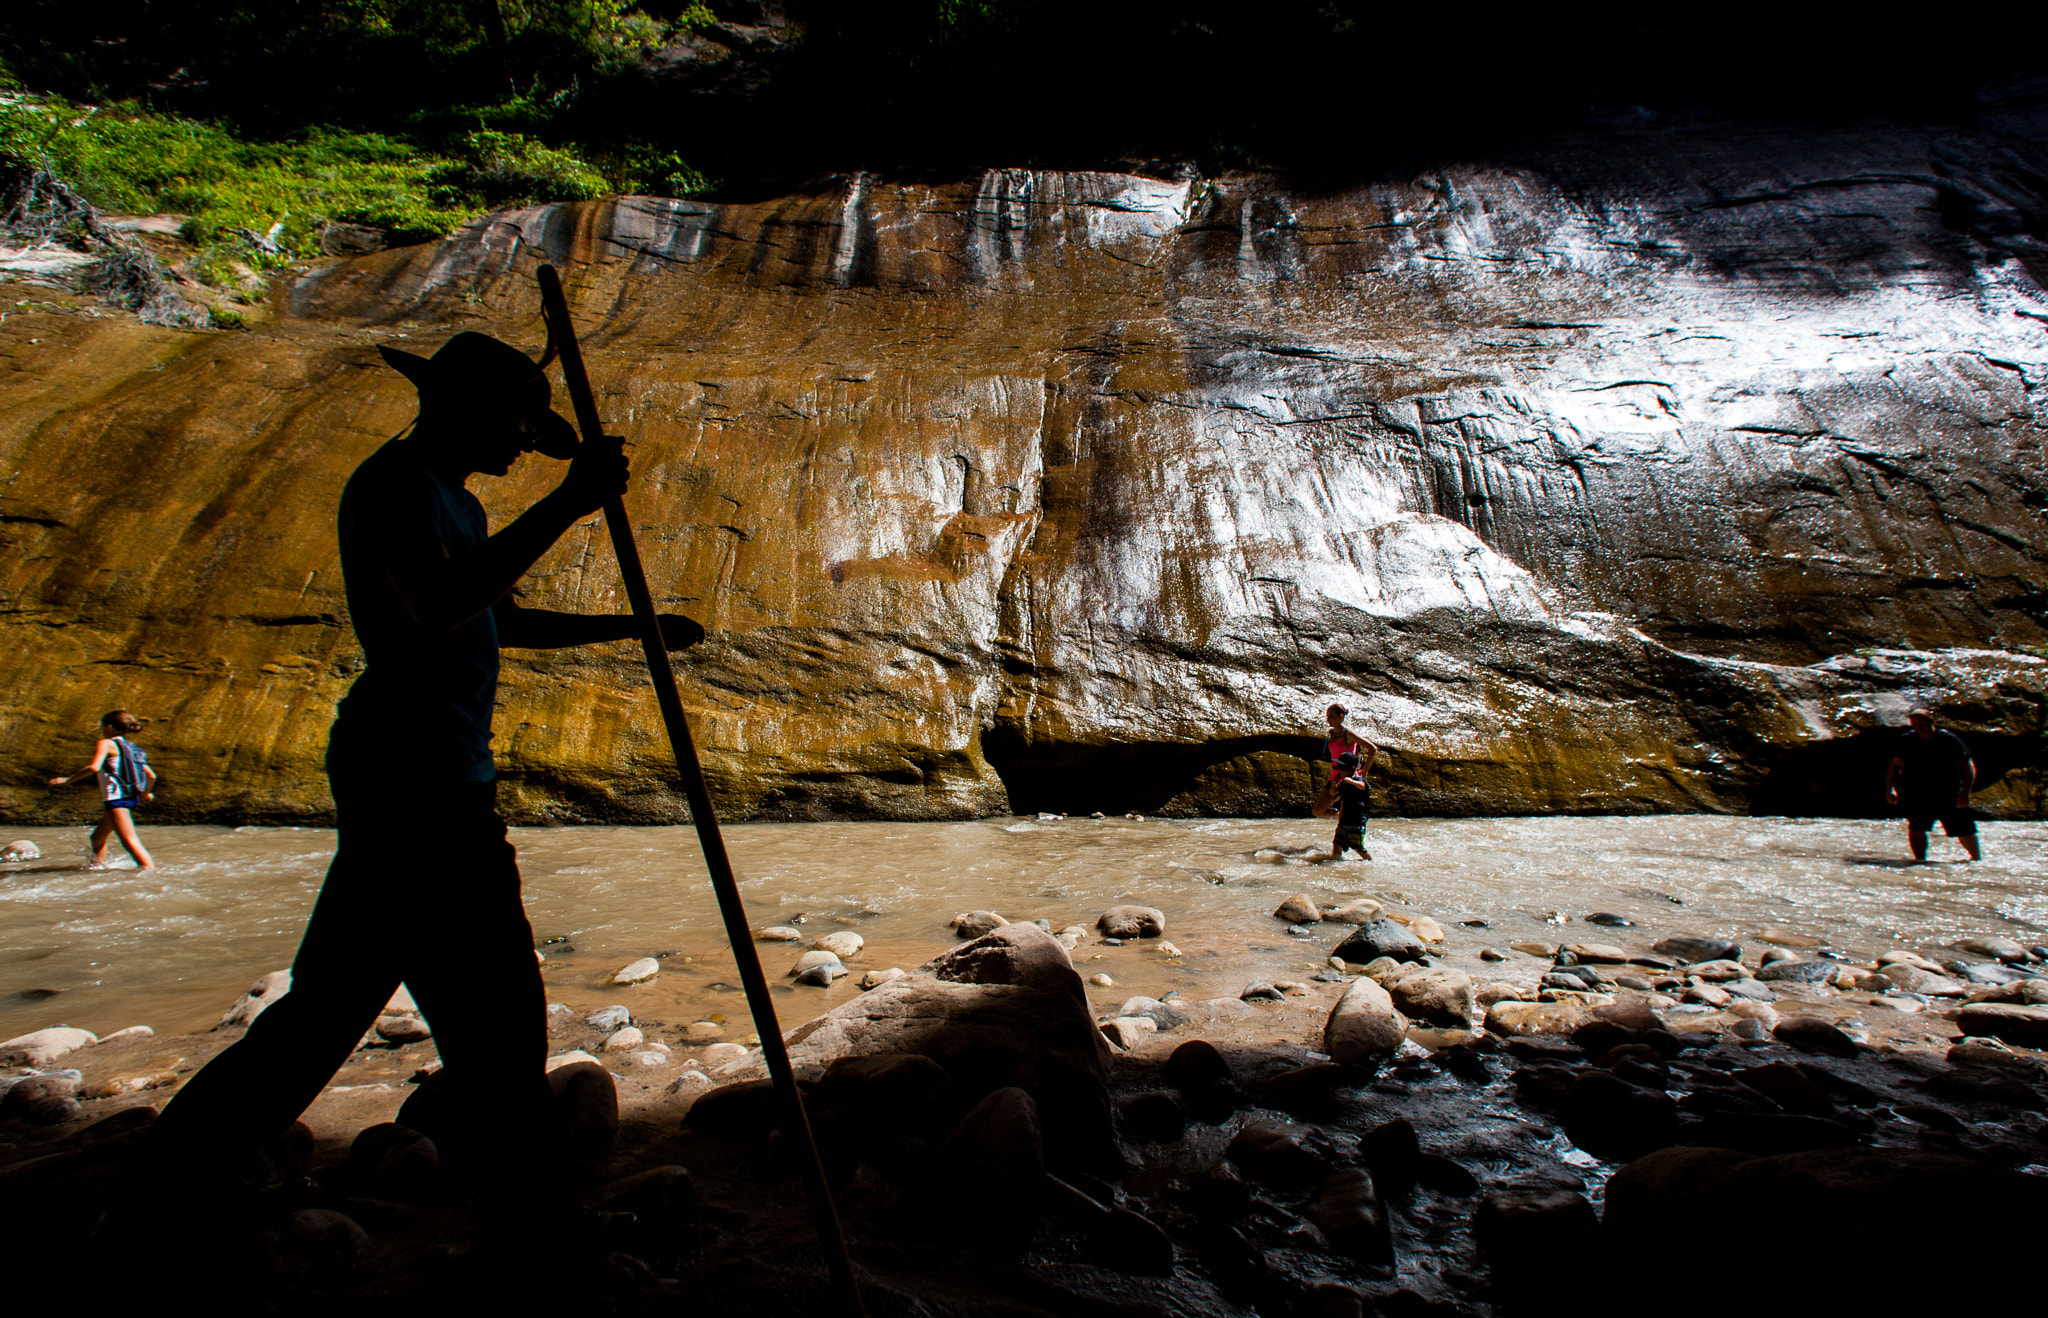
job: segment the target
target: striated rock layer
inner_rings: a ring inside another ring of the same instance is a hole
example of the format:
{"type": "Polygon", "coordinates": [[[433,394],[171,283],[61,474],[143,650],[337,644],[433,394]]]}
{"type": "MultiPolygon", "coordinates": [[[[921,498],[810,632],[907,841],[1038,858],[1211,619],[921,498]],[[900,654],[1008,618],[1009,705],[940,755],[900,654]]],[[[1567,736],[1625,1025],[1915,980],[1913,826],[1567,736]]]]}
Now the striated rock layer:
{"type": "MultiPolygon", "coordinates": [[[[1644,127],[1412,178],[1311,194],[1264,175],[1207,179],[999,170],[948,187],[856,176],[803,196],[721,205],[633,197],[496,214],[443,243],[344,260],[299,280],[260,331],[205,336],[30,309],[1,322],[0,437],[10,473],[1,498],[0,814],[23,821],[82,806],[44,796],[40,778],[77,760],[102,709],[119,704],[160,720],[144,735],[166,784],[158,818],[316,820],[329,809],[319,766],[332,707],[360,663],[345,621],[331,515],[347,471],[410,417],[412,388],[375,358],[380,340],[424,350],[468,327],[539,348],[535,265],[564,267],[604,409],[635,454],[633,509],[656,593],[713,631],[682,671],[716,793],[733,817],[952,817],[1020,810],[1300,813],[1313,789],[1321,706],[1341,698],[1384,747],[1383,813],[1875,809],[1872,729],[1931,699],[1973,738],[1995,812],[2040,814],[2047,483],[2037,406],[2048,377],[2044,154],[2018,113],[1973,131],[1644,127]]],[[[508,656],[498,726],[509,804],[523,819],[681,819],[636,651],[508,656]]],[[[545,608],[622,609],[608,546],[595,520],[544,559],[524,597],[545,608]]],[[[499,524],[554,477],[533,457],[478,490],[499,524]]]]}

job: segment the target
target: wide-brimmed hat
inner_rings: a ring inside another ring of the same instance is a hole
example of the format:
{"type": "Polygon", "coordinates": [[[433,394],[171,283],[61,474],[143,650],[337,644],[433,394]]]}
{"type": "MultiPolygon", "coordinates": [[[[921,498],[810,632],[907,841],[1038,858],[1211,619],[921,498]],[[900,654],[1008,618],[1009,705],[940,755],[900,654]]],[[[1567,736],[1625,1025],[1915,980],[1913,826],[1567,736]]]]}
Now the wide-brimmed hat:
{"type": "Polygon", "coordinates": [[[480,332],[464,331],[449,339],[429,358],[381,344],[378,349],[385,361],[412,381],[419,390],[422,404],[478,405],[516,408],[526,419],[529,446],[546,456],[562,459],[574,457],[578,441],[574,426],[550,408],[551,387],[543,366],[512,345],[480,332]]]}

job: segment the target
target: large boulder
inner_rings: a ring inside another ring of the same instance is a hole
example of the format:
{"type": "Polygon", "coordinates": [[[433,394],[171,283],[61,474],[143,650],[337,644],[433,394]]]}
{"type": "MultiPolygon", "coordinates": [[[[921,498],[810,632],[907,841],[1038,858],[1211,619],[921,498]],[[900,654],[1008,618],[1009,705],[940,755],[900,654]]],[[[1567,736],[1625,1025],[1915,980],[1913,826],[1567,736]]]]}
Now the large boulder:
{"type": "Polygon", "coordinates": [[[1560,1111],[1568,1138],[1591,1155],[1609,1159],[1627,1159],[1673,1144],[1680,1128],[1676,1102],[1667,1093],[1638,1086],[1605,1069],[1588,1069],[1578,1074],[1564,1093],[1560,1111]]]}
{"type": "Polygon", "coordinates": [[[1353,982],[1332,1009],[1325,1026],[1324,1050],[1340,1065],[1379,1066],[1401,1046],[1409,1022],[1395,1006],[1389,992],[1372,979],[1361,977],[1353,982]]]}
{"type": "Polygon", "coordinates": [[[1485,1024],[1489,1032],[1504,1037],[1555,1034],[1569,1034],[1594,1019],[1591,1009],[1575,998],[1548,1003],[1507,1000],[1496,1001],[1486,1009],[1485,1024]]]}
{"type": "Polygon", "coordinates": [[[1957,1024],[1967,1036],[1996,1038],[2006,1043],[2036,1049],[2048,1049],[2048,1006],[2006,1003],[1979,1003],[1963,1007],[1957,1016],[1957,1024]]]}
{"type": "MultiPolygon", "coordinates": [[[[1082,983],[1060,941],[1033,923],[1008,924],[951,949],[900,978],[881,984],[785,1035],[793,1066],[828,1066],[844,1058],[883,1054],[914,1054],[937,1063],[956,1086],[959,1103],[972,1104],[1002,1088],[1021,1088],[1035,1101],[1047,1158],[1054,1164],[1119,1164],[1107,1084],[1111,1053],[1091,1015],[1082,983]]],[[[757,1056],[718,1070],[720,1082],[765,1075],[757,1056]]]]}
{"type": "Polygon", "coordinates": [[[618,1134],[620,1124],[618,1100],[614,1080],[601,1064],[594,1061],[574,1063],[548,1071],[546,1076],[554,1106],[556,1127],[565,1152],[581,1166],[593,1168],[602,1164],[618,1134]]]}
{"type": "MultiPolygon", "coordinates": [[[[1507,1301],[1538,1300],[1554,1301],[1574,1270],[1600,1253],[1600,1221],[1583,1193],[1554,1186],[1491,1192],[1482,1199],[1473,1218],[1473,1234],[1483,1257],[1491,1267],[1496,1296],[1507,1301]]],[[[1550,1303],[1528,1309],[1528,1313],[1551,1311],[1550,1303]]]]}
{"type": "Polygon", "coordinates": [[[2024,965],[2030,960],[2027,948],[2012,939],[1995,936],[1982,936],[1961,939],[1954,944],[1957,949],[1975,954],[1994,958],[2011,965],[2024,965]]]}
{"type": "Polygon", "coordinates": [[[58,1125],[81,1116],[82,1110],[76,1099],[79,1084],[70,1074],[33,1075],[19,1080],[0,1093],[0,1122],[15,1121],[34,1126],[58,1125]]]}
{"type": "Polygon", "coordinates": [[[1383,983],[1399,1011],[1410,1018],[1433,1025],[1461,1028],[1471,1028],[1478,1016],[1475,988],[1468,973],[1454,968],[1417,966],[1383,983]]]}
{"type": "Polygon", "coordinates": [[[1424,960],[1427,954],[1424,944],[1405,926],[1390,919],[1378,918],[1358,926],[1332,950],[1333,956],[1353,964],[1366,964],[1383,957],[1390,957],[1398,961],[1417,962],[1424,960]]]}
{"type": "Polygon", "coordinates": [[[85,1030],[67,1026],[55,1026],[10,1039],[0,1044],[0,1065],[15,1066],[45,1067],[59,1057],[98,1042],[97,1036],[85,1030]]]}

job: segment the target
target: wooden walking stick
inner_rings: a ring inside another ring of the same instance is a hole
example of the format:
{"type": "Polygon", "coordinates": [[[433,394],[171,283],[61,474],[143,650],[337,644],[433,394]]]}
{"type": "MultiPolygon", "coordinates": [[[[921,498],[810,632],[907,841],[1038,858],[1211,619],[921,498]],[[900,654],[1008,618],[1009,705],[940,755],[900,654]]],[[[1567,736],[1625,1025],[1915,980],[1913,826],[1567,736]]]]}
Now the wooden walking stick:
{"type": "MultiPolygon", "coordinates": [[[[613,496],[604,505],[605,521],[615,550],[683,790],[697,832],[765,1060],[782,1109],[784,1129],[799,1139],[798,1155],[816,1230],[835,1288],[857,1318],[865,1315],[831,1195],[787,1052],[688,724],[634,537],[621,497],[613,496]]],[[[560,355],[564,377],[584,444],[618,443],[604,435],[558,272],[544,263],[537,272],[551,348],[560,355]]]]}

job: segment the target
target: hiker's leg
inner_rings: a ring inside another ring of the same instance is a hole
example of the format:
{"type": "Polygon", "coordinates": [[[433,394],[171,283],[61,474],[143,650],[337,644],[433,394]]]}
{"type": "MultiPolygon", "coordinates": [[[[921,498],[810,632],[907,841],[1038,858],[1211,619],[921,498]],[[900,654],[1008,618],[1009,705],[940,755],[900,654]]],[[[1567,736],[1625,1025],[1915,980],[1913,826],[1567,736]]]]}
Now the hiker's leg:
{"type": "Polygon", "coordinates": [[[448,859],[423,937],[408,940],[404,980],[430,1025],[462,1118],[458,1146],[448,1151],[453,1162],[465,1168],[474,1187],[478,1230],[492,1235],[530,1231],[574,1208],[573,1189],[554,1162],[556,1132],[545,1068],[547,1046],[545,992],[521,895],[516,856],[490,795],[464,793],[464,799],[441,813],[444,830],[435,848],[448,859]]]}
{"type": "Polygon", "coordinates": [[[396,962],[384,952],[386,895],[407,892],[404,858],[366,847],[356,861],[345,842],[329,871],[292,968],[292,985],[286,995],[259,1015],[242,1039],[211,1061],[178,1092],[150,1133],[151,1154],[164,1165],[210,1164],[231,1173],[252,1153],[281,1135],[313,1101],[353,1051],[398,983],[396,962]]]}
{"type": "Polygon", "coordinates": [[[130,810],[124,807],[115,807],[105,813],[111,819],[113,828],[125,849],[142,869],[154,868],[153,859],[140,842],[135,830],[130,810]]]}
{"type": "Polygon", "coordinates": [[[1909,824],[1908,829],[1909,845],[1913,858],[1916,862],[1925,860],[1927,852],[1927,836],[1924,830],[1916,828],[1909,824]]]}
{"type": "Polygon", "coordinates": [[[1942,820],[1944,831],[1959,842],[1972,861],[1981,860],[1981,853],[1974,814],[1966,808],[1960,808],[1953,813],[1945,816],[1942,820]]]}
{"type": "Polygon", "coordinates": [[[108,842],[114,831],[113,815],[111,811],[104,811],[102,817],[93,829],[90,840],[91,863],[95,865],[104,865],[107,860],[106,850],[108,842]]]}

